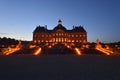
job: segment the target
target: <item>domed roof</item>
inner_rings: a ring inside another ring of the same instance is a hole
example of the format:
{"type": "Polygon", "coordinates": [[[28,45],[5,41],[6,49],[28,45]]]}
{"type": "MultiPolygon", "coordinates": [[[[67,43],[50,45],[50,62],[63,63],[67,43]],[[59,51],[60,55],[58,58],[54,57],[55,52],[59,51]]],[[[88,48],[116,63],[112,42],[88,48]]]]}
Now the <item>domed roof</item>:
{"type": "Polygon", "coordinates": [[[61,29],[65,31],[67,29],[65,27],[59,24],[52,30],[56,30],[61,29]]]}
{"type": "Polygon", "coordinates": [[[65,31],[67,29],[63,26],[62,25],[62,21],[60,20],[59,19],[58,24],[53,30],[56,30],[61,29],[65,31]]]}

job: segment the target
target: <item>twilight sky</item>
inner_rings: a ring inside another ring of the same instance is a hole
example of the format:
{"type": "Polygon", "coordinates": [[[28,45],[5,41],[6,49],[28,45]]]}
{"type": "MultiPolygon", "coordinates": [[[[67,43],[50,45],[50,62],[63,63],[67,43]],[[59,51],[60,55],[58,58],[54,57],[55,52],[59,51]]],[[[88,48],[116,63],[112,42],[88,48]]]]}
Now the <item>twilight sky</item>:
{"type": "Polygon", "coordinates": [[[32,33],[34,29],[35,29],[37,25],[41,25],[42,26],[47,25],[48,29],[52,29],[56,26],[59,19],[61,19],[63,23],[63,27],[64,26],[68,29],[72,29],[73,27],[71,26],[75,25],[77,26],[82,25],[86,29],[89,43],[90,42],[93,42],[97,40],[95,39],[100,39],[101,42],[111,42],[120,41],[120,0],[0,0],[0,37],[9,37],[17,39],[28,40],[32,40],[32,33]]]}

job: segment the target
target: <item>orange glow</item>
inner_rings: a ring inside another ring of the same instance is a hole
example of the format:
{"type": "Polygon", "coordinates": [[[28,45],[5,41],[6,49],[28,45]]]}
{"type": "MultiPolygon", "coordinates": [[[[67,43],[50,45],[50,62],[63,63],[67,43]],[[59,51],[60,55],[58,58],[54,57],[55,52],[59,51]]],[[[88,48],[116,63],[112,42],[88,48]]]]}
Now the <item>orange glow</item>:
{"type": "Polygon", "coordinates": [[[77,48],[75,48],[76,53],[79,55],[81,55],[81,51],[77,48]]]}
{"type": "MultiPolygon", "coordinates": [[[[109,48],[105,49],[106,48],[102,48],[101,43],[100,45],[98,38],[96,41],[97,46],[96,44],[96,50],[100,51],[106,54],[107,55],[113,54],[113,51],[109,50],[109,48]]],[[[108,47],[107,45],[106,47],[108,47]]]]}
{"type": "Polygon", "coordinates": [[[52,46],[49,46],[50,49],[52,46]]]}
{"type": "Polygon", "coordinates": [[[67,48],[71,49],[73,48],[69,45],[65,43],[61,43],[67,47],[67,48]]]}
{"type": "Polygon", "coordinates": [[[37,46],[34,45],[30,45],[29,48],[33,48],[37,46]]]}
{"type": "Polygon", "coordinates": [[[10,48],[9,46],[8,51],[7,49],[4,53],[5,55],[9,55],[21,49],[19,48],[10,48]]]}
{"type": "Polygon", "coordinates": [[[68,46],[67,44],[67,48],[70,48],[69,44],[68,46]]]}
{"type": "Polygon", "coordinates": [[[110,53],[114,53],[112,51],[102,48],[95,48],[98,50],[108,55],[110,55],[110,53]]]}
{"type": "Polygon", "coordinates": [[[42,49],[41,48],[37,48],[39,49],[35,52],[35,56],[36,55],[40,54],[42,49]]]}
{"type": "Polygon", "coordinates": [[[21,46],[21,41],[20,39],[18,45],[14,48],[9,47],[2,53],[5,55],[9,55],[21,49],[22,45],[21,46]]]}

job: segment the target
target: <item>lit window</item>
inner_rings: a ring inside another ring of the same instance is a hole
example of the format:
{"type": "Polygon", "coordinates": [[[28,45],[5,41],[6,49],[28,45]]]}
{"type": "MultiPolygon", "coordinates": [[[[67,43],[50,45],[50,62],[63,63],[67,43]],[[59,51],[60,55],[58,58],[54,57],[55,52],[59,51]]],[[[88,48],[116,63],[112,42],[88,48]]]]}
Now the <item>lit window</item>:
{"type": "Polygon", "coordinates": [[[74,42],[74,40],[71,41],[74,42]]]}
{"type": "Polygon", "coordinates": [[[68,41],[71,42],[71,40],[68,41]]]}
{"type": "Polygon", "coordinates": [[[82,37],[82,35],[79,36],[82,37]]]}
{"type": "Polygon", "coordinates": [[[36,40],[34,40],[34,43],[36,43],[36,40]]]}
{"type": "Polygon", "coordinates": [[[66,43],[66,39],[65,37],[65,41],[66,43]]]}
{"type": "Polygon", "coordinates": [[[52,40],[49,40],[49,42],[52,42],[52,40]]]}
{"type": "Polygon", "coordinates": [[[69,36],[70,38],[70,35],[69,36]]]}
{"type": "Polygon", "coordinates": [[[44,35],[41,36],[44,37],[44,35]]]}
{"type": "Polygon", "coordinates": [[[51,37],[51,35],[48,36],[51,37]]]}
{"type": "Polygon", "coordinates": [[[58,38],[56,38],[56,42],[58,42],[58,38]]]}
{"type": "Polygon", "coordinates": [[[78,40],[75,41],[78,42],[78,40]]]}
{"type": "Polygon", "coordinates": [[[75,36],[78,37],[78,35],[75,36]]]}
{"type": "Polygon", "coordinates": [[[86,43],[86,40],[84,40],[83,43],[86,43]]]}
{"type": "Polygon", "coordinates": [[[36,35],[33,36],[36,37],[36,35]]]}
{"type": "Polygon", "coordinates": [[[53,42],[55,42],[55,38],[53,38],[53,42]]]}
{"type": "Polygon", "coordinates": [[[82,40],[78,41],[81,42],[81,41],[82,40]]]}
{"type": "Polygon", "coordinates": [[[85,34],[82,36],[85,37],[85,34]]]}
{"type": "Polygon", "coordinates": [[[61,33],[59,33],[59,36],[61,36],[61,33]]]}
{"type": "Polygon", "coordinates": [[[61,38],[59,38],[59,42],[61,42],[61,38]]]}
{"type": "Polygon", "coordinates": [[[64,42],[64,38],[62,38],[62,42],[64,42]]]}
{"type": "Polygon", "coordinates": [[[71,36],[74,37],[74,35],[71,36]]]}

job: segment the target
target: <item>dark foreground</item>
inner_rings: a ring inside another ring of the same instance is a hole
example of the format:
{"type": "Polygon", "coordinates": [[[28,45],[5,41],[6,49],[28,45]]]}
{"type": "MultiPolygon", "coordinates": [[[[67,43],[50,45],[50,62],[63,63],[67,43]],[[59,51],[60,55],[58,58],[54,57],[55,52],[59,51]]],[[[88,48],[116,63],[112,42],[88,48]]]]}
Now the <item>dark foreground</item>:
{"type": "Polygon", "coordinates": [[[120,56],[108,56],[104,55],[98,56],[100,55],[84,55],[80,56],[74,55],[42,55],[38,56],[28,55],[11,55],[9,56],[0,56],[0,80],[120,80],[120,56]]]}

